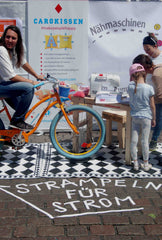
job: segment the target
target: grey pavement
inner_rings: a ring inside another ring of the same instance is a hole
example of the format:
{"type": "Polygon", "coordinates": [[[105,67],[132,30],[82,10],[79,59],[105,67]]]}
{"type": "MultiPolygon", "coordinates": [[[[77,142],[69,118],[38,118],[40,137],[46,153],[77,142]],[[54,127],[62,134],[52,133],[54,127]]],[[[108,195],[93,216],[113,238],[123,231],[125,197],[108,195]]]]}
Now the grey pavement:
{"type": "MultiPolygon", "coordinates": [[[[54,240],[147,240],[162,240],[162,183],[161,178],[147,179],[145,178],[141,179],[131,178],[109,179],[89,178],[91,179],[75,178],[64,179],[58,178],[38,178],[36,179],[14,179],[10,180],[6,179],[0,180],[0,240],[54,240]]],[[[50,142],[48,134],[41,136],[33,135],[29,142],[50,142]]]]}

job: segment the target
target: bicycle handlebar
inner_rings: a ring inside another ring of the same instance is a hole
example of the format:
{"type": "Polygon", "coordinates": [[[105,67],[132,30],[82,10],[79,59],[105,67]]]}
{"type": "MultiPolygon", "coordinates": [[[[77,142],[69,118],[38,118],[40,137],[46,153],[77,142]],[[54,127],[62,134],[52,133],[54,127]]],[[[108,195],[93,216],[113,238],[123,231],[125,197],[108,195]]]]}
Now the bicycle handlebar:
{"type": "MultiPolygon", "coordinates": [[[[44,80],[52,83],[57,84],[59,83],[59,80],[57,78],[53,77],[48,74],[47,73],[47,77],[44,78],[44,80]]],[[[36,88],[45,84],[46,83],[42,81],[42,82],[37,83],[39,84],[34,85],[34,88],[36,88]]]]}
{"type": "Polygon", "coordinates": [[[57,83],[55,84],[59,83],[59,80],[57,78],[53,77],[48,74],[47,73],[47,77],[44,79],[46,80],[53,83],[57,83]]]}
{"type": "Polygon", "coordinates": [[[35,85],[34,84],[34,88],[36,88],[40,86],[44,85],[44,82],[41,82],[39,83],[35,85]]]}

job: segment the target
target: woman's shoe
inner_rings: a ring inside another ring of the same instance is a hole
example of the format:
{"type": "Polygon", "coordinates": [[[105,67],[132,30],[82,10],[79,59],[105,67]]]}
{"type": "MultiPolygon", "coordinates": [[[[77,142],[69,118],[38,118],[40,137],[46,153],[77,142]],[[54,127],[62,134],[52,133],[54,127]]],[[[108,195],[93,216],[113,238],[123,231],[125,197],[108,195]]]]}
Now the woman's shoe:
{"type": "Polygon", "coordinates": [[[11,120],[10,125],[10,127],[19,129],[24,131],[28,131],[33,129],[33,126],[29,124],[24,122],[25,121],[13,122],[11,120]]]}
{"type": "Polygon", "coordinates": [[[157,145],[157,141],[151,140],[151,141],[149,145],[149,150],[152,151],[156,149],[157,145]]]}

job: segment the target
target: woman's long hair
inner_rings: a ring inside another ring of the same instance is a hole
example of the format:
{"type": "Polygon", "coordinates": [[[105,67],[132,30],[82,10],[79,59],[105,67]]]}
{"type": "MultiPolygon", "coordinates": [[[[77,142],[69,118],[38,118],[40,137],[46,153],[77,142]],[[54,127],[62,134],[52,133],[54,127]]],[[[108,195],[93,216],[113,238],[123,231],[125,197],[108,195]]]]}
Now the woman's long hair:
{"type": "Polygon", "coordinates": [[[22,61],[24,53],[24,49],[23,45],[22,36],[20,30],[17,26],[11,25],[9,26],[5,29],[1,38],[0,39],[0,45],[5,47],[5,40],[6,34],[9,29],[15,32],[15,34],[16,32],[18,36],[18,40],[17,43],[15,47],[15,49],[17,56],[17,61],[16,66],[19,67],[21,66],[22,61]]]}

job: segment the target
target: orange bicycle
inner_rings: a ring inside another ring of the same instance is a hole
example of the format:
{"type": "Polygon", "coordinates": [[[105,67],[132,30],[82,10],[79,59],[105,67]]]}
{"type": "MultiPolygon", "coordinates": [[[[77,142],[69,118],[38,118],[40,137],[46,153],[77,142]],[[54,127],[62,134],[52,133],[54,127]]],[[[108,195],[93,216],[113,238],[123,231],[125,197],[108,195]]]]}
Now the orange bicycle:
{"type": "MultiPolygon", "coordinates": [[[[55,116],[51,122],[49,132],[51,141],[55,149],[62,155],[68,158],[80,160],[89,157],[97,152],[101,147],[104,141],[105,137],[105,128],[104,123],[100,115],[93,109],[84,105],[72,105],[67,108],[65,102],[70,98],[61,98],[58,91],[56,87],[59,83],[57,79],[48,75],[45,81],[41,82],[34,87],[37,87],[47,83],[52,83],[53,89],[53,93],[39,101],[30,109],[26,115],[26,120],[33,111],[37,111],[37,109],[42,103],[47,102],[47,106],[41,113],[33,129],[27,132],[15,128],[6,130],[3,123],[1,119],[0,126],[0,142],[2,145],[6,141],[11,143],[15,147],[22,147],[26,143],[28,143],[29,136],[33,134],[37,129],[46,113],[53,107],[59,108],[60,110],[55,116]]],[[[9,120],[12,118],[7,107],[4,100],[1,100],[3,105],[2,110],[1,108],[0,113],[4,111],[6,114],[9,120]]]]}

